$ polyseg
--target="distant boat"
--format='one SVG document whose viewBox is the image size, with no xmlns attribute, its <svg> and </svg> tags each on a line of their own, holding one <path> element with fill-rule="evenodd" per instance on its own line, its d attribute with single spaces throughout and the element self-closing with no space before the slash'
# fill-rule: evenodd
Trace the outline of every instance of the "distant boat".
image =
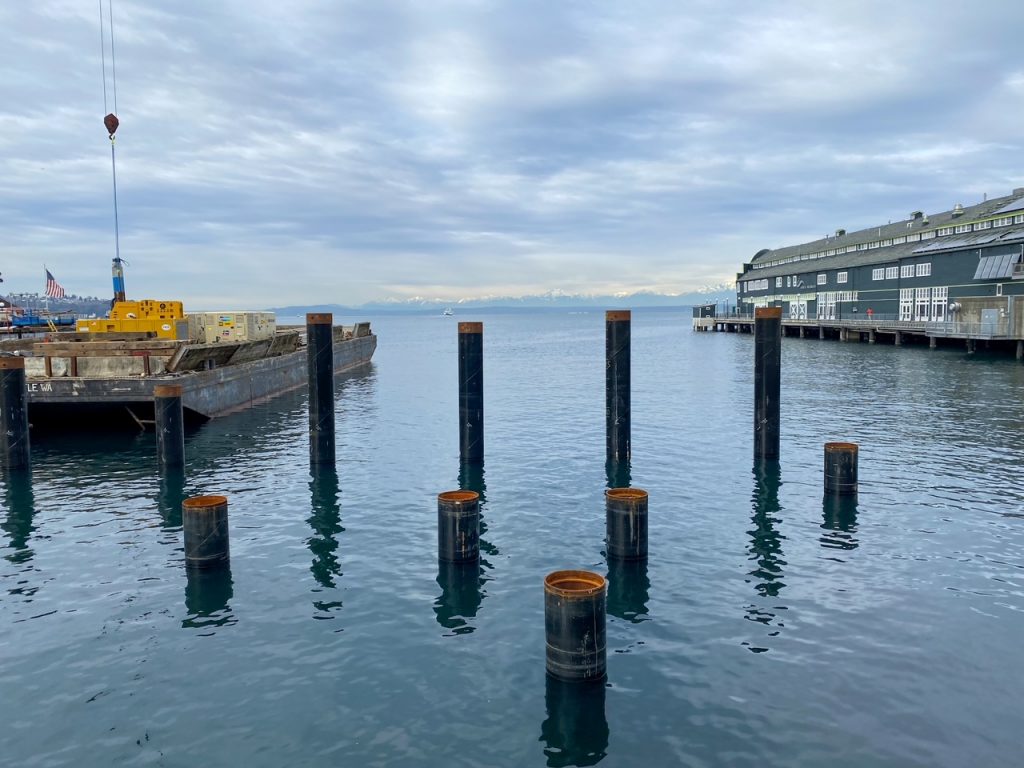
<svg viewBox="0 0 1024 768">
<path fill-rule="evenodd" d="M 442 314 L 445 316 L 451 316 L 454 314 L 452 308 L 449 307 L 444 309 Z"/>
</svg>

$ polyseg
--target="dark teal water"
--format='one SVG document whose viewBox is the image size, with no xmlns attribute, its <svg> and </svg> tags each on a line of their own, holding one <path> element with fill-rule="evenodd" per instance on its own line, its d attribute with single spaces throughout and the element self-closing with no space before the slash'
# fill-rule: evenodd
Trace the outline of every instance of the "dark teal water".
<svg viewBox="0 0 1024 768">
<path fill-rule="evenodd" d="M 0 505 L 0 764 L 23 766 L 193 765 L 525 766 L 591 764 L 614 766 L 1019 766 L 1024 615 L 1024 482 L 1020 469 L 1024 369 L 1011 360 L 936 350 L 792 339 L 784 341 L 782 460 L 777 472 L 752 472 L 752 337 L 690 333 L 688 312 L 633 313 L 633 484 L 650 490 L 650 563 L 610 573 L 608 685 L 587 693 L 545 680 L 542 579 L 552 569 L 583 566 L 604 572 L 603 313 L 585 313 L 372 318 L 380 341 L 372 367 L 337 382 L 338 475 L 311 481 L 307 464 L 305 399 L 301 392 L 207 425 L 189 436 L 185 487 L 158 480 L 153 436 L 37 437 L 33 478 L 4 478 Z M 476 585 L 452 578 L 436 564 L 436 493 L 458 487 L 456 320 L 485 321 L 487 460 L 482 475 L 462 479 L 484 489 L 484 557 Z M 230 496 L 231 573 L 190 580 L 184 570 L 178 501 L 182 493 Z M 861 492 L 856 509 L 828 510 L 821 501 L 822 443 L 836 438 L 861 443 Z"/>
</svg>

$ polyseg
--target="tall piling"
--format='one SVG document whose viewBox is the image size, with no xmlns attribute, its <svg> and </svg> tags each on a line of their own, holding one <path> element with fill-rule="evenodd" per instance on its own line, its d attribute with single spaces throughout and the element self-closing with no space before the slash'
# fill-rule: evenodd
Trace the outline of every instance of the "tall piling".
<svg viewBox="0 0 1024 768">
<path fill-rule="evenodd" d="M 186 567 L 204 569 L 226 565 L 229 561 L 228 498 L 220 495 L 209 495 L 189 498 L 182 503 L 182 521 Z"/>
<path fill-rule="evenodd" d="M 545 745 L 543 750 L 548 766 L 596 766 L 607 754 L 610 731 L 605 710 L 606 688 L 604 684 L 580 685 L 546 676 L 545 687 L 546 718 L 541 725 L 541 739 Z"/>
<path fill-rule="evenodd" d="M 762 307 L 755 310 L 755 362 L 754 381 L 755 385 L 754 404 L 754 455 L 756 460 L 774 460 L 779 458 L 780 430 L 781 350 L 781 307 Z"/>
<path fill-rule="evenodd" d="M 184 390 L 181 385 L 155 385 L 154 390 L 154 409 L 158 463 L 163 472 L 173 467 L 180 467 L 184 465 L 184 420 L 182 399 Z"/>
<path fill-rule="evenodd" d="M 27 389 L 24 358 L 17 356 L 1 356 L 0 361 L 0 461 L 3 467 L 10 469 L 21 469 L 30 467 L 31 461 L 29 433 Z"/>
<path fill-rule="evenodd" d="M 599 574 L 580 570 L 564 570 L 549 573 L 544 581 L 546 653 L 546 669 L 549 674 L 561 680 L 578 682 L 603 680 L 606 676 L 606 612 L 607 580 Z"/>
<path fill-rule="evenodd" d="M 309 406 L 310 465 L 335 465 L 334 387 L 333 342 L 333 317 L 331 313 L 308 313 L 306 317 L 307 331 L 307 358 Z"/>
<path fill-rule="evenodd" d="M 859 448 L 857 444 L 845 442 L 829 442 L 824 445 L 824 491 L 826 496 L 849 496 L 858 494 L 858 460 Z"/>
<path fill-rule="evenodd" d="M 465 562 L 474 561 L 479 558 L 479 494 L 473 491 L 456 490 L 440 493 L 437 498 L 438 522 L 438 555 L 440 560 L 448 562 Z"/>
<path fill-rule="evenodd" d="M 629 461 L 631 454 L 631 412 L 630 377 L 631 311 L 627 310 L 606 311 L 606 460 L 619 461 Z"/>
<path fill-rule="evenodd" d="M 458 327 L 458 359 L 460 455 L 462 462 L 474 463 L 484 461 L 484 404 L 483 381 L 483 322 L 459 322 Z"/>
<path fill-rule="evenodd" d="M 606 505 L 606 538 L 607 554 L 609 559 L 646 559 L 648 554 L 648 491 L 637 488 L 612 488 L 605 491 Z"/>
</svg>

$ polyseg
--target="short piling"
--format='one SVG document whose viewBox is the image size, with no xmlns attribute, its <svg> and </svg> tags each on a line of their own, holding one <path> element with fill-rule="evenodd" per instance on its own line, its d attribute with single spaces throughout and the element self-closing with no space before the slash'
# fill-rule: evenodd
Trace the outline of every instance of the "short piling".
<svg viewBox="0 0 1024 768">
<path fill-rule="evenodd" d="M 557 679 L 576 682 L 603 680 L 606 676 L 606 612 L 607 580 L 599 574 L 580 570 L 562 570 L 548 574 L 544 582 L 545 606 L 546 666 L 548 673 Z"/>
<path fill-rule="evenodd" d="M 335 465 L 334 388 L 333 342 L 333 315 L 329 313 L 308 313 L 306 317 L 307 335 L 307 358 L 309 405 L 310 465 Z"/>
<path fill-rule="evenodd" d="M 606 460 L 619 461 L 629 461 L 631 453 L 631 408 L 630 375 L 631 311 L 627 310 L 606 311 Z"/>
<path fill-rule="evenodd" d="M 460 451 L 461 461 L 470 463 L 484 461 L 484 405 L 483 382 L 483 322 L 459 322 L 458 327 L 458 362 Z"/>
<path fill-rule="evenodd" d="M 755 309 L 755 367 L 754 380 L 755 384 L 754 423 L 754 455 L 756 460 L 774 460 L 779 458 L 780 430 L 781 350 L 782 309 L 778 307 L 763 307 Z"/>
<path fill-rule="evenodd" d="M 613 488 L 605 491 L 606 505 L 606 542 L 608 558 L 632 560 L 646 559 L 648 555 L 648 491 L 637 488 Z"/>
<path fill-rule="evenodd" d="M 229 561 L 228 499 L 223 495 L 209 495 L 189 498 L 182 503 L 182 521 L 186 566 L 190 568 L 204 569 L 226 565 Z"/>
<path fill-rule="evenodd" d="M 184 466 L 184 422 L 182 398 L 183 390 L 182 385 L 155 385 L 154 390 L 154 405 L 157 451 L 158 462 L 162 473 L 173 467 Z"/>
<path fill-rule="evenodd" d="M 849 496 L 858 494 L 858 457 L 859 449 L 857 444 L 845 442 L 829 442 L 824 445 L 824 491 L 826 496 Z"/>
<path fill-rule="evenodd" d="M 17 356 L 1 356 L 0 361 L 0 461 L 3 467 L 10 469 L 21 469 L 30 467 L 31 461 L 29 433 L 27 389 L 24 358 Z"/>
<path fill-rule="evenodd" d="M 457 490 L 440 493 L 437 498 L 438 522 L 438 556 L 441 561 L 458 563 L 476 561 L 479 557 L 479 494 L 473 491 Z"/>
</svg>

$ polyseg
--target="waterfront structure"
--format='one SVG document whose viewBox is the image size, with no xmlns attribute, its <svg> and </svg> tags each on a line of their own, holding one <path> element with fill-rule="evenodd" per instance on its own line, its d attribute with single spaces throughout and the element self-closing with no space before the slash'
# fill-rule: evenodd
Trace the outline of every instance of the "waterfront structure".
<svg viewBox="0 0 1024 768">
<path fill-rule="evenodd" d="M 849 232 L 839 228 L 833 235 L 808 243 L 758 251 L 737 275 L 738 316 L 751 316 L 757 307 L 781 307 L 788 328 L 817 325 L 822 338 L 826 327 L 846 338 L 845 328 L 867 333 L 892 333 L 899 344 L 901 333 L 936 338 L 1024 340 L 1024 186 L 1004 196 L 934 214 L 914 211 L 901 221 Z"/>
</svg>

